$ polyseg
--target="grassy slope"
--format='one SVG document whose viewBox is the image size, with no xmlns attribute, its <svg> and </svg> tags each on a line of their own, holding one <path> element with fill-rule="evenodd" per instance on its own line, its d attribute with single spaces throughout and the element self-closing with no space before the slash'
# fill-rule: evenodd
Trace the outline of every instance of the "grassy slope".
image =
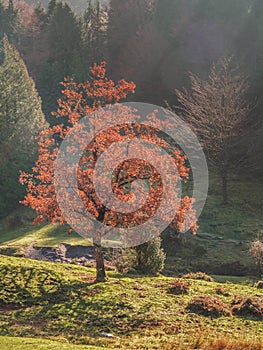
<svg viewBox="0 0 263 350">
<path fill-rule="evenodd" d="M 262 218 L 263 216 L 263 182 L 254 182 L 254 179 L 244 179 L 241 181 L 233 177 L 229 184 L 229 195 L 230 201 L 229 205 L 225 207 L 221 205 L 222 200 L 221 193 L 221 187 L 219 178 L 214 175 L 210 175 L 210 187 L 205 207 L 199 221 L 200 231 L 209 233 L 230 239 L 243 240 L 250 240 L 257 236 L 263 236 Z M 13 228 L 8 227 L 7 220 L 0 222 L 0 247 L 12 247 L 19 248 L 36 241 L 38 246 L 54 247 L 61 243 L 68 243 L 74 245 L 86 245 L 91 242 L 73 233 L 69 234 L 66 227 L 61 227 L 50 225 L 33 226 L 28 222 L 33 219 L 32 213 L 28 210 L 22 210 L 22 215 L 28 219 L 27 224 L 21 227 Z M 21 215 L 21 210 L 17 213 L 13 213 Z"/>
<path fill-rule="evenodd" d="M 241 181 L 233 177 L 229 184 L 229 204 L 226 206 L 222 206 L 222 201 L 221 186 L 219 178 L 214 175 L 210 175 L 210 181 L 209 192 L 204 210 L 199 220 L 199 235 L 196 237 L 185 238 L 186 241 L 183 247 L 169 243 L 167 247 L 169 251 L 166 266 L 167 271 L 179 273 L 189 271 L 205 271 L 209 273 L 222 273 L 229 268 L 225 265 L 236 266 L 230 273 L 235 274 L 243 270 L 247 273 L 255 273 L 254 265 L 248 254 L 249 242 L 257 238 L 263 239 L 263 228 L 262 224 L 263 210 L 263 182 L 256 182 L 252 179 L 244 179 Z M 218 268 L 224 264 L 225 268 Z M 210 233 L 208 236 L 202 233 Z"/>
<path fill-rule="evenodd" d="M 238 262 L 243 266 L 247 266 L 249 271 L 253 271 L 253 264 L 247 253 L 248 247 L 248 241 L 252 240 L 256 237 L 263 237 L 262 219 L 263 215 L 263 184 L 259 182 L 255 182 L 251 179 L 240 181 L 233 178 L 229 185 L 229 192 L 230 202 L 228 206 L 224 207 L 221 205 L 222 199 L 219 179 L 213 174 L 210 178 L 210 188 L 205 207 L 202 215 L 199 221 L 200 227 L 200 232 L 206 232 L 213 235 L 216 239 L 208 239 L 201 235 L 195 238 L 191 237 L 183 249 L 169 245 L 170 250 L 166 265 L 167 272 L 173 273 L 177 273 L 195 270 L 201 270 L 211 273 L 224 273 L 222 272 L 216 272 L 218 265 L 222 264 Z M 10 250 L 19 254 L 23 253 L 23 248 L 33 242 L 38 246 L 55 247 L 61 243 L 67 243 L 73 245 L 89 245 L 91 242 L 74 233 L 69 234 L 67 228 L 51 225 L 32 226 L 29 221 L 32 220 L 32 213 L 26 210 L 21 212 L 27 219 L 26 224 L 17 228 L 12 228 L 8 227 L 7 220 L 0 223 L 0 252 Z"/>
<path fill-rule="evenodd" d="M 246 284 L 224 284 L 224 288 L 228 291 L 229 296 L 217 296 L 215 288 L 221 285 L 217 282 L 211 282 L 191 280 L 190 294 L 177 296 L 166 293 L 172 280 L 167 277 L 159 277 L 119 276 L 110 271 L 108 283 L 96 285 L 91 283 L 94 274 L 94 270 L 77 266 L 40 262 L 18 258 L 0 256 L 0 336 L 35 338 L 45 338 L 65 342 L 65 339 L 72 343 L 98 346 L 117 349 L 193 349 L 196 343 L 200 343 L 198 349 L 211 349 L 211 344 L 217 339 L 230 339 L 234 342 L 244 341 L 251 345 L 263 338 L 263 323 L 249 318 L 225 317 L 214 319 L 193 314 L 186 311 L 187 304 L 194 296 L 207 295 L 216 296 L 229 304 L 235 296 L 262 296 L 262 291 Z M 120 339 L 106 339 L 99 336 L 101 332 L 111 332 Z M 252 345 L 243 349 L 254 349 Z"/>
<path fill-rule="evenodd" d="M 258 236 L 263 237 L 262 216 L 263 218 L 263 199 L 262 195 L 263 191 L 263 183 L 252 178 L 241 180 L 234 176 L 229 183 L 229 203 L 226 207 L 222 206 L 221 184 L 219 178 L 214 175 L 210 175 L 209 183 L 209 191 L 205 207 L 199 222 L 201 232 L 206 232 L 225 237 L 240 240 L 251 240 Z"/>
<path fill-rule="evenodd" d="M 0 337 L 0 349 L 3 350 L 37 350 L 35 349 L 42 350 L 51 350 L 49 349 L 56 350 L 101 350 L 104 349 L 100 347 L 86 346 L 79 346 L 70 344 L 67 342 L 61 343 L 63 342 L 58 342 L 49 340 L 28 338 Z"/>
<path fill-rule="evenodd" d="M 31 243 L 35 243 L 38 247 L 57 247 L 61 243 L 65 243 L 73 245 L 90 245 L 91 242 L 75 233 L 69 233 L 67 227 L 63 226 L 49 224 L 45 224 L 34 226 L 29 223 L 17 228 L 10 228 L 5 223 L 0 226 L 0 249 L 13 249 L 19 252 L 23 249 L 23 247 L 27 246 Z"/>
<path fill-rule="evenodd" d="M 165 272 L 171 275 L 193 271 L 203 271 L 212 274 L 222 274 L 242 276 L 247 274 L 254 275 L 257 273 L 254 263 L 248 254 L 248 243 L 225 239 L 224 240 L 214 239 L 199 236 L 195 237 L 188 237 L 184 245 L 178 247 L 170 245 L 169 249 L 169 253 L 166 260 Z"/>
</svg>

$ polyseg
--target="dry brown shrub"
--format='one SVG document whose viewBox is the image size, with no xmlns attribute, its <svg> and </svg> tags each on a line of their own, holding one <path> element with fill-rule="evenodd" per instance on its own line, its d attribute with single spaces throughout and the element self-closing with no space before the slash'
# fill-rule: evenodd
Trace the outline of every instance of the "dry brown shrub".
<svg viewBox="0 0 263 350">
<path fill-rule="evenodd" d="M 175 280 L 174 280 L 168 289 L 168 293 L 177 295 L 182 294 L 188 294 L 189 292 L 190 283 L 188 282 L 183 281 L 179 279 Z"/>
<path fill-rule="evenodd" d="M 228 291 L 224 288 L 220 286 L 215 289 L 216 294 L 225 296 L 229 296 L 230 295 Z"/>
<path fill-rule="evenodd" d="M 202 272 L 198 272 L 194 273 L 195 272 L 191 272 L 187 274 L 182 276 L 183 278 L 190 279 L 203 280 L 211 282 L 214 282 L 214 279 L 210 276 L 207 274 Z"/>
<path fill-rule="evenodd" d="M 255 318 L 259 320 L 263 320 L 263 297 L 249 297 L 245 298 L 239 297 L 241 298 L 236 298 L 232 303 L 233 306 L 232 309 L 233 314 L 237 316 L 241 316 L 246 317 L 246 316 Z"/>
<path fill-rule="evenodd" d="M 188 304 L 187 309 L 189 311 L 200 315 L 214 317 L 226 316 L 230 316 L 232 315 L 230 307 L 225 303 L 221 300 L 210 296 L 198 296 L 200 297 L 196 297 Z"/>
<path fill-rule="evenodd" d="M 254 286 L 254 287 L 259 289 L 263 289 L 263 281 L 258 281 Z"/>
</svg>

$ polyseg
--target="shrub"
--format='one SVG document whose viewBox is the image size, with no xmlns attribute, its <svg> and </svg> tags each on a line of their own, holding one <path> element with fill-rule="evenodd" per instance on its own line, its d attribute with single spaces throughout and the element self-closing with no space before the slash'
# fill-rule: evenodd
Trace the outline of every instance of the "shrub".
<svg viewBox="0 0 263 350">
<path fill-rule="evenodd" d="M 253 242 L 250 245 L 249 253 L 252 258 L 254 261 L 258 269 L 259 276 L 261 276 L 262 272 L 263 262 L 263 242 L 257 240 Z"/>
<path fill-rule="evenodd" d="M 161 247 L 161 239 L 162 238 L 158 237 L 151 241 L 143 244 L 136 247 L 135 250 L 137 257 L 137 264 L 136 269 L 140 272 L 146 274 L 153 274 L 155 275 L 159 273 L 163 270 L 166 256 L 164 251 Z"/>
<path fill-rule="evenodd" d="M 109 256 L 109 261 L 116 269 L 119 273 L 125 273 L 131 271 L 136 265 L 136 256 L 134 250 L 131 249 L 115 248 Z"/>
<path fill-rule="evenodd" d="M 174 281 L 173 281 L 171 285 L 168 290 L 168 293 L 177 295 L 182 294 L 188 294 L 189 292 L 190 283 L 178 279 Z"/>
<path fill-rule="evenodd" d="M 197 272 L 195 273 L 191 272 L 187 274 L 182 276 L 183 278 L 190 279 L 203 280 L 211 282 L 214 282 L 214 279 L 210 276 L 205 273 L 201 272 Z"/>
<path fill-rule="evenodd" d="M 263 320 L 263 297 L 252 297 L 244 298 L 240 297 L 235 299 L 232 304 L 233 305 L 232 310 L 233 314 L 237 316 L 248 316 L 261 320 Z"/>
<path fill-rule="evenodd" d="M 231 310 L 229 306 L 225 303 L 219 299 L 209 296 L 198 296 L 200 297 L 196 297 L 187 305 L 187 310 L 194 313 L 205 316 L 218 317 L 225 315 L 226 316 L 231 316 Z"/>
<path fill-rule="evenodd" d="M 254 286 L 254 287 L 259 289 L 263 289 L 263 281 L 258 281 Z"/>
</svg>

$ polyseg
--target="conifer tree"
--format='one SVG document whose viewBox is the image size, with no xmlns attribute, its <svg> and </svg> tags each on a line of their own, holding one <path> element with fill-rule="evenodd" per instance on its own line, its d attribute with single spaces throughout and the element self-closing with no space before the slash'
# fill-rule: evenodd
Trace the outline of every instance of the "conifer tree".
<svg viewBox="0 0 263 350">
<path fill-rule="evenodd" d="M 50 3 L 47 14 L 48 16 L 47 23 L 44 30 L 44 40 L 46 49 L 48 54 L 43 63 L 39 85 L 39 91 L 43 99 L 43 110 L 45 113 L 48 121 L 52 122 L 53 121 L 50 117 L 50 112 L 56 107 L 56 101 L 59 96 L 60 87 L 59 83 L 64 79 L 62 78 L 73 75 L 79 77 L 79 72 L 82 71 L 83 60 L 81 56 L 81 50 L 82 44 L 80 27 L 75 15 L 69 6 L 61 2 L 52 1 Z"/>
<path fill-rule="evenodd" d="M 15 38 L 18 25 L 18 12 L 15 8 L 14 5 L 13 0 L 9 0 L 8 3 L 7 3 L 2 0 L 0 0 L 0 40 L 6 35 L 8 36 L 9 40 L 15 41 Z"/>
<path fill-rule="evenodd" d="M 1 164 L 0 185 L 0 216 L 4 216 L 7 212 L 16 206 L 23 193 L 21 187 L 18 182 L 19 173 L 19 169 L 27 169 L 32 163 L 36 150 L 36 142 L 35 137 L 43 128 L 47 126 L 41 107 L 41 101 L 36 90 L 33 80 L 29 77 L 27 69 L 16 48 L 10 44 L 6 36 L 5 36 L 2 42 L 1 49 L 3 57 L 3 62 L 0 68 L 0 160 Z"/>
<path fill-rule="evenodd" d="M 83 53 L 90 63 L 102 61 L 105 57 L 106 53 L 107 33 L 108 15 L 108 10 L 106 6 L 103 6 L 99 0 L 97 0 L 95 4 L 90 0 L 89 1 L 88 6 L 82 17 L 82 29 L 83 49 Z"/>
</svg>

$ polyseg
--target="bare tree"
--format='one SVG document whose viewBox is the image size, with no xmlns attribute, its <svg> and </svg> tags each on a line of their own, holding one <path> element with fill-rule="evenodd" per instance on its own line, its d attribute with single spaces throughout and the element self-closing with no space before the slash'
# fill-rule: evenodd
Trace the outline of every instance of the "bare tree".
<svg viewBox="0 0 263 350">
<path fill-rule="evenodd" d="M 182 91 L 176 90 L 178 101 L 181 107 L 174 107 L 181 111 L 182 116 L 192 127 L 197 134 L 205 150 L 211 165 L 216 168 L 221 178 L 222 186 L 223 203 L 227 205 L 228 199 L 228 179 L 230 169 L 237 166 L 233 160 L 233 153 L 231 152 L 233 145 L 247 129 L 245 122 L 250 111 L 250 107 L 245 100 L 245 95 L 248 89 L 248 85 L 246 80 L 239 72 L 239 67 L 233 67 L 231 58 L 223 58 L 212 66 L 208 79 L 204 80 L 190 72 L 191 90 L 182 89 Z"/>
</svg>

